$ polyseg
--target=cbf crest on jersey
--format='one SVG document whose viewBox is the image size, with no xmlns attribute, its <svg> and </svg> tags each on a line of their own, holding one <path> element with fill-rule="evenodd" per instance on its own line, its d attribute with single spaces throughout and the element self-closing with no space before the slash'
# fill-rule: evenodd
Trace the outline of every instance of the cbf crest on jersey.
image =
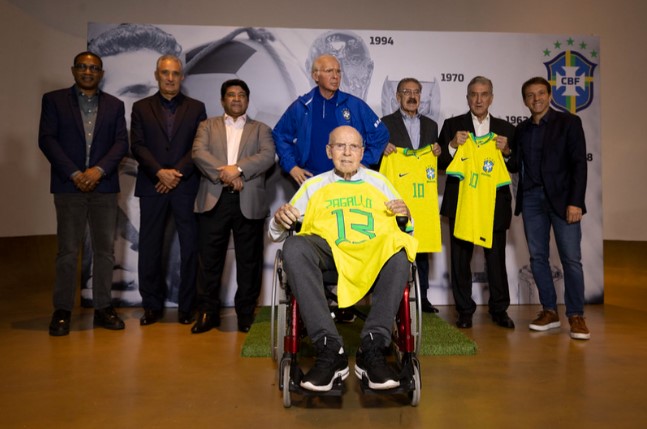
<svg viewBox="0 0 647 429">
<path fill-rule="evenodd" d="M 432 182 L 436 180 L 436 170 L 431 166 L 427 166 L 425 170 L 427 180 Z"/>
<path fill-rule="evenodd" d="M 560 52 L 551 60 L 543 64 L 547 67 L 548 80 L 552 87 L 552 106 L 557 109 L 569 112 L 574 114 L 588 107 L 594 99 L 594 69 L 598 65 L 586 58 L 587 54 L 594 58 L 598 56 L 597 50 L 593 49 L 587 52 L 588 46 L 584 41 L 576 46 L 574 39 L 570 38 L 565 42 L 568 49 Z M 553 44 L 555 49 L 560 49 L 563 43 L 558 41 Z M 545 49 L 544 56 L 551 56 L 551 50 Z M 572 47 L 578 47 L 582 52 L 569 49 Z"/>
<path fill-rule="evenodd" d="M 492 172 L 494 165 L 494 160 L 490 158 L 486 158 L 485 160 L 484 158 L 483 166 L 482 168 L 484 173 L 488 174 Z"/>
</svg>

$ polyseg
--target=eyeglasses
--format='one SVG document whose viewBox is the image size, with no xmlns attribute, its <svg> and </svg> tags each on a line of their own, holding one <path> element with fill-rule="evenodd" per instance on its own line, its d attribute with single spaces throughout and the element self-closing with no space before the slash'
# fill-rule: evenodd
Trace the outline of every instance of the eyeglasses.
<svg viewBox="0 0 647 429">
<path fill-rule="evenodd" d="M 400 93 L 405 95 L 408 96 L 414 95 L 415 96 L 419 96 L 421 93 L 421 91 L 416 89 L 417 90 L 404 89 L 406 90 L 401 90 Z"/>
<path fill-rule="evenodd" d="M 78 63 L 80 64 L 76 64 L 73 66 L 77 71 L 81 71 L 84 72 L 89 70 L 92 73 L 99 73 L 103 70 L 100 66 L 94 65 L 89 65 L 82 63 Z"/>
<path fill-rule="evenodd" d="M 345 152 L 347 148 L 348 149 L 352 152 L 358 152 L 362 150 L 364 146 L 356 144 L 355 144 L 333 143 L 329 145 L 332 149 L 338 152 Z"/>
</svg>

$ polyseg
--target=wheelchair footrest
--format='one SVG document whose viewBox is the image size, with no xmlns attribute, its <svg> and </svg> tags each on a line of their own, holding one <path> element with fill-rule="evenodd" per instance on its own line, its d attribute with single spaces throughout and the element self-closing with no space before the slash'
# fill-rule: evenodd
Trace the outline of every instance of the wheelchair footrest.
<svg viewBox="0 0 647 429">
<path fill-rule="evenodd" d="M 385 394 L 389 395 L 396 394 L 407 394 L 414 390 L 415 386 L 413 380 L 407 379 L 400 380 L 400 385 L 396 387 L 388 389 L 374 389 L 369 387 L 368 380 L 367 376 L 363 376 L 362 380 L 360 381 L 360 385 L 362 393 L 373 394 Z"/>
<path fill-rule="evenodd" d="M 328 397 L 338 397 L 342 396 L 345 391 L 344 381 L 339 377 L 333 381 L 333 385 L 331 389 L 327 391 L 315 391 L 303 388 L 300 384 L 300 380 L 291 380 L 289 388 L 291 392 L 299 394 L 305 397 L 325 396 Z"/>
</svg>

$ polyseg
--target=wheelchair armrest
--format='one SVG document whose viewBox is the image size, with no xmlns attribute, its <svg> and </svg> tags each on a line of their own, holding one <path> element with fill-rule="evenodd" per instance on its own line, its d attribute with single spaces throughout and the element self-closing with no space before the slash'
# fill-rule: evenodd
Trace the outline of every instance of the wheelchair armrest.
<svg viewBox="0 0 647 429">
<path fill-rule="evenodd" d="M 406 226 L 408 222 L 408 216 L 398 215 L 396 217 L 396 221 L 400 230 L 404 232 L 406 228 Z"/>
</svg>

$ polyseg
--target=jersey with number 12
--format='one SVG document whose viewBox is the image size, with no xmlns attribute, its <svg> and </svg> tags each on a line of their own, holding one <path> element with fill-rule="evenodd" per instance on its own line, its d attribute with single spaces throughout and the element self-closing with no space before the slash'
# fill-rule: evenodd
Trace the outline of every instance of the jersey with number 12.
<svg viewBox="0 0 647 429">
<path fill-rule="evenodd" d="M 321 187 L 309 198 L 300 234 L 312 234 L 324 238 L 331 248 L 338 273 L 337 293 L 339 306 L 343 308 L 354 304 L 362 298 L 372 286 L 384 264 L 398 251 L 405 248 L 409 261 L 414 262 L 418 244 L 415 238 L 399 229 L 394 215 L 388 212 L 384 203 L 390 199 L 372 184 L 363 180 L 351 181 L 340 180 Z"/>
</svg>

